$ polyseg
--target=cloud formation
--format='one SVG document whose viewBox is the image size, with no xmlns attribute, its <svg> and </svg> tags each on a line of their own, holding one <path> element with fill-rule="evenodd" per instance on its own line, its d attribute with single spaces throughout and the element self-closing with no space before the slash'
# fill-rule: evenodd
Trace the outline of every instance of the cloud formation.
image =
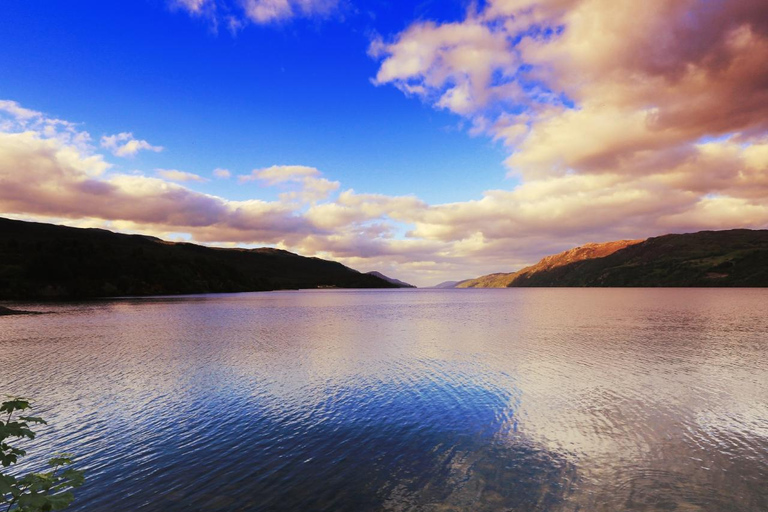
<svg viewBox="0 0 768 512">
<path fill-rule="evenodd" d="M 417 22 L 389 42 L 378 39 L 371 44 L 371 54 L 382 59 L 375 83 L 390 83 L 435 105 L 471 119 L 476 129 L 504 142 L 512 151 L 507 163 L 512 173 L 533 177 L 579 172 L 617 172 L 623 174 L 647 174 L 696 156 L 703 137 L 734 137 L 744 142 L 763 141 L 768 127 L 768 80 L 763 66 L 768 60 L 768 7 L 759 0 L 708 1 L 704 0 L 617 2 L 607 0 L 491 0 L 481 12 L 470 11 L 464 21 L 452 23 Z"/>
<path fill-rule="evenodd" d="M 100 141 L 101 147 L 109 150 L 113 155 L 121 157 L 134 157 L 139 151 L 146 150 L 154 152 L 161 152 L 164 148 L 160 146 L 155 146 L 144 140 L 135 139 L 132 133 L 127 132 L 123 132 L 118 134 L 107 136 L 102 136 Z"/>
<path fill-rule="evenodd" d="M 40 112 L 21 107 L 17 102 L 9 100 L 0 100 L 0 132 L 14 132 L 33 131 L 46 138 L 53 139 L 82 151 L 87 151 L 90 147 L 91 138 L 89 133 L 80 129 L 75 123 L 47 116 Z"/>
<path fill-rule="evenodd" d="M 219 25 L 224 25 L 234 34 L 247 23 L 252 23 L 260 25 L 283 23 L 299 18 L 309 18 L 328 15 L 338 6 L 338 0 L 242 0 L 238 1 L 228 0 L 170 0 L 170 6 L 174 9 L 185 11 L 191 16 L 206 19 L 212 23 L 214 29 L 218 30 Z"/>
<path fill-rule="evenodd" d="M 229 242 L 275 244 L 290 244 L 318 230 L 294 212 L 294 207 L 287 204 L 257 200 L 233 201 L 197 192 L 166 180 L 140 175 L 109 172 L 112 166 L 91 146 L 78 142 L 90 138 L 85 134 L 69 134 L 70 124 L 59 124 L 68 136 L 37 130 L 21 129 L 26 123 L 18 111 L 4 118 L 4 126 L 17 129 L 0 131 L 0 212 L 26 218 L 69 219 L 79 222 L 87 220 L 93 225 L 102 220 L 117 229 L 165 234 L 182 231 L 187 232 L 200 242 Z M 191 173 L 170 171 L 157 173 L 173 179 L 190 179 Z M 49 125 L 43 114 L 36 113 L 41 120 L 38 124 L 44 128 Z"/>
</svg>

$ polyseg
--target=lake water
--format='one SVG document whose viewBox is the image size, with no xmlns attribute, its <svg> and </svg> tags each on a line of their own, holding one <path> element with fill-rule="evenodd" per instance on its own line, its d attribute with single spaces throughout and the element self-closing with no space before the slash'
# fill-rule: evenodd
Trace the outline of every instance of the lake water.
<svg viewBox="0 0 768 512">
<path fill-rule="evenodd" d="M 52 311 L 49 315 L 0 317 L 0 393 L 34 397 L 38 412 L 50 421 L 30 449 L 30 464 L 56 451 L 74 452 L 87 477 L 73 511 L 453 511 L 768 511 L 768 290 L 726 289 L 509 289 L 505 290 L 449 290 L 305 291 L 118 300 L 58 305 L 25 305 L 29 309 Z"/>
</svg>

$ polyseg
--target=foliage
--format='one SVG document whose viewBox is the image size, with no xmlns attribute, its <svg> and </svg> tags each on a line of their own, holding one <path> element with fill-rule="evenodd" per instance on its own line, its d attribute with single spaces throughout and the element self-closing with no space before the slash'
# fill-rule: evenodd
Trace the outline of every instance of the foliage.
<svg viewBox="0 0 768 512">
<path fill-rule="evenodd" d="M 35 432 L 31 429 L 31 425 L 47 423 L 40 417 L 15 415 L 31 408 L 29 401 L 22 398 L 15 398 L 4 402 L 0 406 L 0 444 L 0 512 L 44 512 L 64 509 L 75 499 L 71 490 L 81 485 L 85 479 L 82 472 L 71 468 L 72 458 L 67 454 L 62 454 L 49 460 L 50 471 L 17 476 L 5 473 L 2 469 L 17 463 L 20 458 L 26 455 L 26 451 L 9 443 L 24 439 L 34 440 Z"/>
</svg>

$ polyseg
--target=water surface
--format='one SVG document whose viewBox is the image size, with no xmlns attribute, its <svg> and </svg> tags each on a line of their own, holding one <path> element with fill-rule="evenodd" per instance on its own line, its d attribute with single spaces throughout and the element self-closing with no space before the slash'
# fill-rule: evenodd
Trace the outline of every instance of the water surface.
<svg viewBox="0 0 768 512">
<path fill-rule="evenodd" d="M 54 451 L 75 452 L 88 481 L 77 493 L 75 511 L 268 511 L 272 510 L 389 511 L 507 510 L 512 511 L 765 511 L 768 501 L 768 290 L 582 289 L 513 289 L 505 290 L 441 290 L 305 291 L 103 301 L 83 304 L 9 306 L 50 311 L 49 315 L 0 317 L 0 393 L 32 397 L 50 424 L 30 447 L 30 466 Z"/>
</svg>

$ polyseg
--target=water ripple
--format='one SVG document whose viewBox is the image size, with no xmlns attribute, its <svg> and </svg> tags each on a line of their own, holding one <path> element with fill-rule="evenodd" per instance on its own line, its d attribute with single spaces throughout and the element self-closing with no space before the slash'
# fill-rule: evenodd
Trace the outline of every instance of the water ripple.
<svg viewBox="0 0 768 512">
<path fill-rule="evenodd" d="M 112 301 L 59 305 L 19 305 L 25 309 L 46 309 L 54 315 L 0 318 L 0 392 L 35 397 L 39 412 L 51 422 L 30 447 L 30 457 L 20 469 L 38 468 L 48 453 L 72 450 L 88 476 L 73 511 L 245 511 L 320 510 L 605 512 L 663 510 L 751 512 L 768 509 L 768 320 L 768 290 L 474 290 L 465 291 L 361 291 L 291 292 Z"/>
</svg>

